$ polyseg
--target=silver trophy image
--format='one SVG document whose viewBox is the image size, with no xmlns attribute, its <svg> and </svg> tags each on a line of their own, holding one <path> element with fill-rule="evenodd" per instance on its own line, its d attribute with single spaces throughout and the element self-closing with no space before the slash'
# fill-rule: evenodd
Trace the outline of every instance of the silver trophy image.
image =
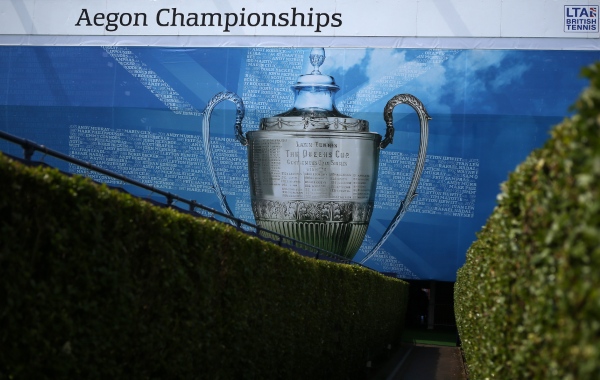
<svg viewBox="0 0 600 380">
<path fill-rule="evenodd" d="M 429 115 L 420 100 L 409 94 L 399 94 L 390 99 L 384 109 L 383 115 L 386 126 L 385 137 L 369 131 L 369 122 L 339 113 L 335 105 L 335 93 L 340 89 L 331 76 L 322 74 L 319 70 L 325 59 L 324 48 L 313 48 L 309 56 L 314 70 L 308 74 L 301 75 L 291 88 L 295 94 L 293 107 L 284 113 L 261 119 L 259 130 L 242 133 L 244 106 L 240 97 L 232 92 L 222 92 L 213 97 L 204 109 L 203 130 L 204 146 L 215 189 L 225 211 L 233 216 L 215 175 L 209 141 L 210 117 L 215 105 L 227 99 L 236 104 L 235 135 L 241 144 L 248 147 L 248 166 L 252 209 L 258 226 L 320 248 L 352 260 L 363 243 L 374 207 L 380 151 L 393 142 L 394 132 L 392 112 L 397 104 L 407 104 L 417 112 L 420 123 L 420 144 L 415 169 L 407 193 L 396 214 L 379 241 L 361 261 L 365 262 L 379 249 L 396 227 L 413 199 L 424 167 L 427 144 Z"/>
</svg>

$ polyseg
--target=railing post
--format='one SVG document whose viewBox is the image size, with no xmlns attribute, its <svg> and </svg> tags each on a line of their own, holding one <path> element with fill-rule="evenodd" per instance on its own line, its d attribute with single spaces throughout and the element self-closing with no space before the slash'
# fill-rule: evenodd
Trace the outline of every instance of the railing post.
<svg viewBox="0 0 600 380">
<path fill-rule="evenodd" d="M 26 141 L 26 142 L 23 146 L 24 156 L 25 160 L 30 161 L 31 161 L 31 157 L 32 157 L 36 150 L 35 148 Z"/>
</svg>

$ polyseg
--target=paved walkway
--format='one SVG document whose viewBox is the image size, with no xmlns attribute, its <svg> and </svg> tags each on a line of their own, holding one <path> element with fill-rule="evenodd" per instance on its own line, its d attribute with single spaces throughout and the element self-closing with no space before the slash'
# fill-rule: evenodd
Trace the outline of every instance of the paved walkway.
<svg viewBox="0 0 600 380">
<path fill-rule="evenodd" d="M 459 347 L 434 346 L 422 345 L 404 345 L 378 372 L 371 380 L 467 380 L 467 377 L 463 362 L 462 355 Z"/>
</svg>

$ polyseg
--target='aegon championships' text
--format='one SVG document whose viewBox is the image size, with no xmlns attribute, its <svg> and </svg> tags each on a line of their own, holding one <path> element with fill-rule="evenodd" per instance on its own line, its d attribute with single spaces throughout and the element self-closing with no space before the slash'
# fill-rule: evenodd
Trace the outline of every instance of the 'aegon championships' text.
<svg viewBox="0 0 600 380">
<path fill-rule="evenodd" d="M 321 32 L 324 27 L 339 28 L 342 24 L 342 13 L 317 12 L 311 7 L 308 12 L 298 11 L 297 7 L 292 7 L 289 12 L 274 13 L 264 12 L 248 12 L 243 7 L 239 13 L 226 13 L 214 12 L 210 13 L 180 12 L 175 8 L 164 8 L 157 11 L 153 18 L 144 12 L 112 12 L 108 13 L 100 12 L 89 12 L 87 8 L 82 9 L 75 26 L 98 27 L 103 27 L 106 31 L 113 32 L 122 27 L 147 27 L 152 20 L 155 24 L 161 27 L 221 27 L 223 32 L 230 32 L 232 27 L 301 27 L 314 28 L 314 32 Z"/>
</svg>

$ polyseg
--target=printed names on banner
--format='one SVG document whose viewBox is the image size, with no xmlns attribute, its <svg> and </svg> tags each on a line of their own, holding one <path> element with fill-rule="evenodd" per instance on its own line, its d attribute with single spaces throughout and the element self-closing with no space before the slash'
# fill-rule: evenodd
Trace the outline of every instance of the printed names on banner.
<svg viewBox="0 0 600 380">
<path fill-rule="evenodd" d="M 146 131 L 114 129 L 86 126 L 71 126 L 69 138 L 70 155 L 84 161 L 165 191 L 189 191 L 214 194 L 213 186 L 206 165 L 201 136 L 175 133 L 158 133 Z M 212 137 L 213 159 L 221 186 L 226 195 L 247 197 L 248 192 L 246 158 L 246 150 L 238 148 L 239 144 L 234 138 Z M 110 185 L 121 185 L 120 181 L 88 170 L 72 164 L 71 172 L 87 176 Z M 249 200 L 244 201 L 249 205 L 243 206 L 237 198 L 235 206 L 250 211 Z M 241 218 L 245 215 L 240 214 L 236 210 L 236 216 Z"/>
<path fill-rule="evenodd" d="M 408 212 L 470 218 L 474 217 L 478 173 L 479 169 L 479 160 L 457 157 L 429 155 L 426 160 L 425 167 L 417 191 L 418 195 L 410 205 Z M 398 208 L 405 195 L 411 181 L 417 155 L 390 151 L 382 151 L 375 206 L 380 209 L 393 209 Z"/>
<path fill-rule="evenodd" d="M 245 104 L 246 114 L 244 125 L 250 130 L 258 129 L 260 118 L 267 117 L 286 111 L 291 108 L 294 98 L 293 93 L 290 88 L 295 82 L 302 69 L 304 58 L 304 50 L 295 49 L 251 48 L 248 52 L 244 77 L 242 98 Z"/>
<path fill-rule="evenodd" d="M 213 160 L 218 180 L 223 192 L 228 196 L 235 196 L 235 200 L 234 216 L 240 219 L 250 222 L 254 221 L 249 195 L 248 171 L 247 158 L 247 149 L 239 144 L 238 139 L 227 137 L 211 137 L 211 145 L 213 156 Z M 214 193 L 211 186 L 210 193 Z M 206 166 L 203 170 L 207 172 Z M 231 208 L 234 205 L 230 204 Z"/>
<path fill-rule="evenodd" d="M 394 256 L 381 249 L 369 260 L 369 264 L 373 263 L 379 266 L 382 272 L 388 272 L 395 273 L 399 278 L 406 279 L 420 279 L 413 272 L 404 265 Z"/>
<path fill-rule="evenodd" d="M 380 248 L 368 261 L 368 265 L 375 264 L 383 272 L 395 273 L 399 278 L 406 279 L 419 279 L 419 277 L 403 264 L 396 257 L 392 255 L 383 248 Z M 375 240 L 371 236 L 367 235 L 365 238 L 364 243 L 360 249 L 360 252 L 366 255 L 370 252 L 375 245 L 379 237 Z"/>
<path fill-rule="evenodd" d="M 105 46 L 104 49 L 110 56 L 118 62 L 134 77 L 171 110 L 177 114 L 199 116 L 202 114 L 198 111 L 181 96 L 163 79 L 136 56 L 129 48 L 114 46 Z"/>
<path fill-rule="evenodd" d="M 226 195 L 248 194 L 247 155 L 246 148 L 240 145 L 238 141 L 234 138 L 218 137 L 211 137 L 211 146 L 219 183 Z"/>
</svg>

